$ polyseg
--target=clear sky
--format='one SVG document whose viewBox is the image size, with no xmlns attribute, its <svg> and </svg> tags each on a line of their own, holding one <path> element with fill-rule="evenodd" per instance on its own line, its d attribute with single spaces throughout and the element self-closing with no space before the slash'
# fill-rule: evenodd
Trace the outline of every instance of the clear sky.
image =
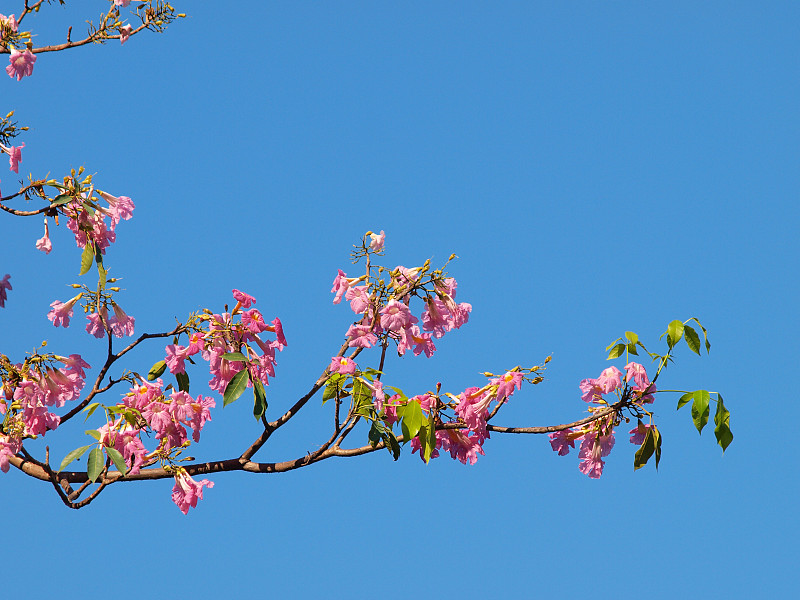
<svg viewBox="0 0 800 600">
<path fill-rule="evenodd" d="M 710 329 L 712 354 L 699 358 L 683 347 L 659 387 L 721 391 L 732 414 L 733 443 L 723 457 L 710 427 L 699 437 L 686 408 L 676 414 L 677 395 L 659 395 L 655 407 L 664 439 L 661 466 L 632 471 L 634 450 L 622 428 L 601 480 L 580 474 L 575 453 L 559 458 L 543 436 L 493 436 L 472 468 L 443 457 L 426 466 L 408 451 L 394 464 L 386 453 L 324 463 L 283 475 L 220 474 L 200 505 L 184 517 L 170 500 L 171 481 L 114 485 L 86 510 L 68 511 L 47 485 L 13 472 L 0 476 L 5 546 L 3 593 L 55 595 L 68 588 L 88 598 L 267 596 L 301 598 L 563 596 L 591 595 L 599 598 L 790 597 L 796 590 L 798 468 L 793 458 L 798 340 L 800 64 L 797 2 L 626 2 L 174 3 L 190 16 L 159 34 L 38 57 L 32 78 L 0 80 L 1 109 L 30 126 L 19 174 L 60 176 L 84 164 L 100 188 L 134 198 L 135 219 L 122 223 L 105 262 L 124 280 L 119 302 L 136 320 L 137 333 L 164 330 L 200 306 L 220 310 L 235 286 L 256 296 L 266 318 L 281 317 L 289 342 L 267 393 L 272 417 L 292 404 L 329 363 L 353 317 L 347 306 L 331 304 L 330 283 L 365 230 L 386 230 L 387 267 L 458 258 L 448 271 L 459 280 L 459 299 L 474 305 L 469 325 L 443 338 L 435 358 L 392 358 L 384 381 L 419 394 L 441 383 L 450 392 L 481 383 L 481 372 L 534 364 L 553 354 L 545 383 L 517 393 L 497 423 L 546 426 L 583 417 L 578 383 L 607 367 L 605 346 L 628 329 L 656 348 L 668 321 L 696 316 Z M 67 300 L 81 254 L 66 227 L 53 232 L 54 251 L 47 257 L 33 248 L 43 223 L 3 217 L 0 274 L 11 273 L 14 288 L 0 317 L 2 352 L 19 359 L 45 338 L 56 353 L 80 352 L 97 371 L 105 349 L 78 326 L 55 330 L 45 316 L 51 300 Z M 215 411 L 194 454 L 200 459 L 235 457 L 259 434 L 247 400 Z M 330 406 L 315 401 L 256 456 L 264 461 L 294 459 L 327 439 Z M 108 3 L 75 2 L 44 7 L 24 24 L 39 34 L 35 44 L 61 42 L 70 23 L 76 36 Z M 58 458 L 87 440 L 77 419 L 45 440 Z M 143 371 L 163 356 L 163 344 L 139 348 L 128 367 Z M 4 194 L 15 185 L 15 175 L 0 169 Z M 193 375 L 193 394 L 205 392 L 200 368 Z M 19 12 L 20 2 L 2 1 L 0 12 Z M 350 437 L 366 443 L 365 430 Z"/>
</svg>

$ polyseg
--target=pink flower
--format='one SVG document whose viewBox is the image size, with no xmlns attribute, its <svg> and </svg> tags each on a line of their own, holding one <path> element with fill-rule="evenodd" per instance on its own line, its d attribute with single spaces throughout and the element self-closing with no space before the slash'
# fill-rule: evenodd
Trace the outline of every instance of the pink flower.
<svg viewBox="0 0 800 600">
<path fill-rule="evenodd" d="M 165 361 L 171 373 L 185 373 L 185 367 L 184 360 L 188 357 L 187 348 L 180 345 L 172 344 L 165 347 L 166 353 L 167 353 Z"/>
<path fill-rule="evenodd" d="M 547 436 L 550 438 L 551 448 L 561 456 L 567 455 L 570 449 L 575 447 L 575 440 L 569 436 L 572 430 L 568 429 L 551 433 Z"/>
<path fill-rule="evenodd" d="M 341 302 L 342 297 L 348 289 L 350 285 L 345 273 L 340 268 L 336 277 L 334 280 L 331 293 L 335 293 L 335 297 L 332 303 L 337 304 Z"/>
<path fill-rule="evenodd" d="M 612 366 L 603 371 L 597 381 L 597 386 L 601 389 L 603 394 L 607 394 L 617 389 L 622 385 L 621 381 L 622 373 L 616 367 Z"/>
<path fill-rule="evenodd" d="M 523 373 L 516 371 L 509 371 L 501 378 L 493 379 L 490 383 L 498 385 L 497 394 L 497 400 L 500 401 L 512 395 L 515 389 L 520 390 L 523 377 Z"/>
<path fill-rule="evenodd" d="M 384 246 L 385 234 L 383 230 L 381 230 L 380 234 L 370 233 L 371 241 L 369 247 L 372 251 L 378 252 L 382 250 Z"/>
<path fill-rule="evenodd" d="M 409 308 L 404 304 L 392 298 L 388 303 L 381 311 L 381 316 L 380 323 L 382 328 L 389 331 L 398 332 L 407 327 L 417 322 L 417 318 L 411 315 Z"/>
<path fill-rule="evenodd" d="M 13 14 L 7 17 L 4 15 L 0 14 L 0 41 L 5 37 L 4 34 L 3 29 L 6 29 L 12 33 L 17 33 L 18 29 L 18 24 L 15 18 L 15 15 Z"/>
<path fill-rule="evenodd" d="M 97 338 L 103 338 L 105 335 L 104 321 L 107 325 L 109 322 L 107 309 L 104 307 L 100 309 L 99 313 L 93 313 L 86 316 L 89 321 L 86 327 L 86 331 Z"/>
<path fill-rule="evenodd" d="M 6 274 L 0 281 L 0 308 L 4 307 L 7 299 L 7 294 L 6 290 L 11 290 L 12 288 L 11 284 L 9 283 L 10 275 Z"/>
<path fill-rule="evenodd" d="M 603 390 L 598 386 L 597 379 L 585 379 L 580 382 L 579 387 L 582 393 L 582 400 L 586 402 L 595 402 L 602 399 Z"/>
<path fill-rule="evenodd" d="M 596 432 L 590 432 L 584 436 L 579 453 L 580 461 L 579 470 L 591 478 L 599 478 L 602 474 L 604 463 L 602 457 L 608 456 L 615 443 L 613 433 L 603 436 L 598 437 Z"/>
<path fill-rule="evenodd" d="M 5 435 L 0 432 L 0 470 L 5 473 L 7 473 L 9 469 L 9 459 L 20 451 L 22 441 L 19 439 Z"/>
<path fill-rule="evenodd" d="M 629 382 L 633 379 L 637 388 L 641 391 L 644 391 L 650 383 L 645 367 L 640 364 L 632 362 L 625 365 L 626 374 L 625 381 Z"/>
<path fill-rule="evenodd" d="M 90 368 L 90 365 L 83 360 L 79 354 L 71 354 L 68 358 L 64 357 L 59 357 L 60 361 L 65 365 L 68 371 L 73 372 L 81 379 L 85 379 L 86 376 L 84 368 Z"/>
<path fill-rule="evenodd" d="M 98 195 L 109 204 L 109 208 L 107 212 L 111 218 L 112 224 L 111 229 L 114 229 L 120 220 L 130 220 L 135 206 L 130 197 L 124 196 L 116 197 L 103 191 L 97 190 Z"/>
<path fill-rule="evenodd" d="M 370 325 L 360 324 L 351 325 L 346 334 L 350 339 L 349 346 L 353 347 L 372 348 L 377 341 L 377 336 L 372 332 L 372 328 Z"/>
<path fill-rule="evenodd" d="M 370 300 L 366 286 L 356 286 L 347 288 L 345 295 L 345 298 L 350 302 L 352 311 L 358 314 L 364 313 L 369 306 Z"/>
<path fill-rule="evenodd" d="M 22 53 L 13 48 L 10 55 L 10 65 L 6 67 L 6 71 L 11 78 L 16 77 L 19 82 L 25 76 L 31 76 L 36 58 L 28 48 Z"/>
<path fill-rule="evenodd" d="M 123 44 L 128 40 L 130 36 L 133 28 L 129 24 L 119 28 L 119 31 L 121 44 Z"/>
<path fill-rule="evenodd" d="M 198 482 L 191 478 L 185 470 L 181 468 L 175 475 L 175 484 L 173 488 L 171 496 L 173 501 L 184 514 L 187 514 L 189 509 L 197 506 L 197 502 L 203 498 L 203 487 L 213 488 L 214 483 L 206 479 L 204 479 Z"/>
<path fill-rule="evenodd" d="M 3 151 L 9 155 L 9 160 L 10 170 L 18 174 L 18 166 L 21 161 L 21 151 L 25 146 L 24 142 L 18 147 L 13 147 L 15 146 L 8 147 L 0 145 Z"/>
<path fill-rule="evenodd" d="M 373 394 L 375 410 L 379 412 L 383 409 L 383 407 L 385 400 L 385 395 L 382 382 L 380 380 L 376 380 L 369 386 L 373 389 Z"/>
<path fill-rule="evenodd" d="M 44 227 L 45 229 L 43 237 L 36 241 L 35 246 L 38 249 L 48 254 L 52 251 L 52 245 L 51 241 L 49 237 L 49 230 L 47 216 L 44 219 Z"/>
<path fill-rule="evenodd" d="M 249 295 L 234 288 L 232 291 L 234 297 L 240 305 L 244 308 L 250 308 L 251 305 L 256 303 L 256 299 Z"/>
<path fill-rule="evenodd" d="M 332 357 L 329 369 L 331 373 L 352 374 L 356 372 L 356 363 L 351 359 L 347 357 Z"/>
<path fill-rule="evenodd" d="M 114 302 L 113 307 L 114 315 L 109 322 L 112 332 L 117 337 L 130 336 L 134 336 L 134 329 L 135 319 L 129 316 Z"/>
<path fill-rule="evenodd" d="M 191 404 L 191 417 L 189 423 L 193 430 L 193 441 L 199 442 L 201 430 L 206 422 L 211 420 L 209 409 L 216 406 L 215 401 L 210 397 L 204 398 L 200 394 Z"/>
<path fill-rule="evenodd" d="M 117 6 L 126 7 L 130 4 L 131 0 L 114 0 L 115 5 Z"/>
<path fill-rule="evenodd" d="M 630 440 L 631 443 L 637 445 L 642 445 L 646 436 L 648 431 L 654 428 L 654 425 L 646 424 L 639 422 L 635 428 L 629 431 L 631 435 Z"/>
<path fill-rule="evenodd" d="M 257 309 L 253 309 L 244 312 L 241 317 L 241 321 L 250 332 L 257 334 L 266 330 L 268 326 L 266 324 L 262 315 Z"/>
<path fill-rule="evenodd" d="M 288 346 L 288 343 L 285 337 L 282 325 L 282 323 L 279 318 L 276 317 L 272 322 L 272 328 L 276 334 L 278 349 L 282 351 L 284 347 Z"/>
<path fill-rule="evenodd" d="M 76 302 L 81 298 L 82 293 L 77 295 L 65 303 L 56 300 L 49 305 L 52 307 L 47 316 L 56 327 L 58 326 L 69 327 L 69 320 L 73 315 L 73 308 Z"/>
</svg>

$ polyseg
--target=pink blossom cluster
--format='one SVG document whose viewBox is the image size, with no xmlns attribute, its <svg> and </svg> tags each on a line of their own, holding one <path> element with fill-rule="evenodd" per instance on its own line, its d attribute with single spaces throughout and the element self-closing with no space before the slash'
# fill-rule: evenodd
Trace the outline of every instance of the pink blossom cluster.
<svg viewBox="0 0 800 600">
<path fill-rule="evenodd" d="M 139 412 L 148 428 L 155 433 L 155 437 L 166 451 L 183 446 L 188 440 L 187 427 L 192 429 L 192 440 L 199 442 L 201 431 L 206 422 L 211 420 L 210 409 L 217 405 L 212 398 L 199 395 L 194 399 L 187 392 L 174 390 L 168 396 L 163 392 L 163 380 L 159 379 L 152 383 L 144 382 L 135 386 L 123 397 L 122 404 Z M 139 437 L 143 428 L 129 429 L 130 425 L 122 420 L 105 425 L 100 431 L 105 436 L 104 443 L 108 441 L 121 452 L 131 468 L 137 471 L 146 453 Z M 138 443 L 133 440 L 134 436 L 139 439 Z"/>
<path fill-rule="evenodd" d="M 281 322 L 277 317 L 268 323 L 257 309 L 250 307 L 257 302 L 255 298 L 234 288 L 233 295 L 238 303 L 231 313 L 215 314 L 207 316 L 208 330 L 190 334 L 188 346 L 173 344 L 166 347 L 166 363 L 171 373 L 185 373 L 185 359 L 198 353 L 208 362 L 212 378 L 209 382 L 209 387 L 222 394 L 235 375 L 247 367 L 251 379 L 247 386 L 251 387 L 254 380 L 260 380 L 265 386 L 269 384 L 269 377 L 275 377 L 276 350 L 281 351 L 288 345 Z M 224 355 L 231 352 L 242 352 L 248 361 L 226 359 Z M 274 333 L 277 339 L 265 341 L 259 335 L 265 332 Z M 237 314 L 241 314 L 240 321 L 236 324 L 232 318 Z"/>
<path fill-rule="evenodd" d="M 97 312 L 90 313 L 87 317 L 86 331 L 97 338 L 105 337 L 107 327 L 115 337 L 134 336 L 135 318 L 130 316 L 116 303 L 112 301 L 113 316 L 109 316 L 108 309 L 104 306 Z M 51 303 L 51 309 L 46 317 L 56 326 L 68 327 L 74 311 L 74 306 L 84 294 L 80 293 L 66 302 L 56 300 Z"/>
<path fill-rule="evenodd" d="M 482 388 L 470 387 L 458 395 L 455 410 L 456 420 L 450 422 L 462 422 L 467 427 L 455 429 L 441 429 L 436 431 L 436 449 L 431 453 L 431 458 L 439 457 L 439 449 L 450 452 L 452 458 L 458 460 L 464 464 L 474 464 L 477 460 L 478 455 L 484 455 L 483 444 L 490 436 L 487 427 L 487 420 L 489 416 L 489 407 L 492 401 L 505 402 L 515 391 L 520 389 L 524 377 L 521 371 L 508 371 L 503 376 L 493 378 Z M 425 414 L 430 414 L 431 406 L 436 400 L 434 396 L 428 394 L 411 398 L 408 401 L 418 401 Z M 418 437 L 412 439 L 412 452 L 419 450 L 421 446 Z"/>
<path fill-rule="evenodd" d="M 381 307 L 366 284 L 361 284 L 362 278 L 348 278 L 345 272 L 339 269 L 331 290 L 334 295 L 333 303 L 338 304 L 343 298 L 350 302 L 351 309 L 362 318 L 347 330 L 350 347 L 372 348 L 378 341 L 379 336 L 386 335 L 396 340 L 399 356 L 410 350 L 416 355 L 424 354 L 430 358 L 436 349 L 432 338 L 440 338 L 448 331 L 459 328 L 468 321 L 472 306 L 467 303 L 455 303 L 455 297 L 457 284 L 454 278 L 437 279 L 433 280 L 434 293 L 426 296 L 424 309 L 419 318 L 413 315 L 409 307 L 411 298 L 407 288 L 418 281 L 420 269 L 408 269 L 400 265 L 392 271 L 394 290 L 402 290 L 398 296 L 391 298 Z M 383 249 L 383 231 L 381 237 L 373 239 L 377 248 Z"/>
<path fill-rule="evenodd" d="M 18 451 L 24 437 L 43 435 L 50 430 L 55 430 L 60 422 L 60 417 L 50 412 L 47 407 L 61 408 L 68 402 L 77 399 L 85 384 L 85 369 L 90 367 L 78 354 L 73 354 L 68 357 L 54 357 L 52 362 L 60 362 L 65 366 L 58 368 L 38 364 L 33 367 L 24 368 L 21 364 L 15 365 L 14 370 L 22 375 L 22 379 L 15 383 L 11 380 L 4 382 L 3 395 L 0 399 L 0 414 L 6 415 L 4 427 L 5 433 L 0 435 L 0 469 L 6 473 L 8 469 L 8 458 Z"/>
<path fill-rule="evenodd" d="M 87 243 L 92 243 L 104 254 L 107 247 L 117 239 L 115 230 L 120 221 L 131 219 L 135 205 L 128 196 L 117 197 L 102 191 L 97 191 L 98 195 L 109 204 L 107 208 L 98 206 L 96 210 L 87 210 L 86 202 L 78 199 L 73 200 L 67 204 L 65 211 L 69 218 L 67 226 L 74 233 L 76 243 L 79 248 L 84 248 Z M 83 195 L 86 200 L 91 200 L 94 191 L 92 187 L 89 192 Z M 106 221 L 107 216 L 110 220 Z"/>
<path fill-rule="evenodd" d="M 602 474 L 604 463 L 603 458 L 609 455 L 615 443 L 614 432 L 614 414 L 581 427 L 562 430 L 549 434 L 552 449 L 562 456 L 569 454 L 570 448 L 575 448 L 575 442 L 581 440 L 579 452 L 579 470 L 591 478 L 599 478 Z M 623 373 L 613 366 L 604 370 L 597 379 L 583 379 L 579 385 L 583 401 L 597 405 L 610 405 L 602 396 L 616 392 L 624 397 L 627 393 L 631 401 L 640 406 L 654 402 L 655 384 L 650 382 L 645 367 L 640 364 L 632 362 L 625 366 L 626 371 L 623 384 Z M 631 432 L 630 442 L 640 446 L 651 425 L 636 426 Z"/>
</svg>

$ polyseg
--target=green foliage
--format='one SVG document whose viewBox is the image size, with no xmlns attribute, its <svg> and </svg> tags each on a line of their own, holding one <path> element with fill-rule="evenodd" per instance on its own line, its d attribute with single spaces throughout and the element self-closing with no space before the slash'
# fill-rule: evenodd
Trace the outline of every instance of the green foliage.
<svg viewBox="0 0 800 600">
<path fill-rule="evenodd" d="M 79 275 L 83 275 L 87 273 L 90 269 L 94 260 L 94 245 L 91 243 L 87 243 L 84 248 L 81 258 L 80 269 Z"/>
<path fill-rule="evenodd" d="M 342 395 L 344 390 L 344 384 L 346 380 L 346 376 L 339 373 L 332 374 L 327 383 L 323 392 L 322 400 L 323 404 L 332 398 Z"/>
<path fill-rule="evenodd" d="M 119 472 L 123 475 L 127 474 L 128 469 L 126 464 L 122 455 L 119 451 L 112 447 L 105 447 L 106 452 L 111 459 L 114 464 Z"/>
<path fill-rule="evenodd" d="M 710 395 L 708 391 L 704 390 L 698 390 L 693 393 L 692 418 L 699 433 L 702 433 L 702 430 L 708 422 L 709 414 L 709 405 Z"/>
<path fill-rule="evenodd" d="M 104 466 L 104 456 L 101 447 L 95 447 L 89 454 L 87 465 L 87 474 L 88 478 L 91 482 L 95 482 L 103 470 Z"/>
<path fill-rule="evenodd" d="M 153 381 L 159 377 L 165 372 L 166 368 L 166 360 L 162 360 L 155 363 L 151 368 L 148 373 L 147 378 L 149 381 Z"/>
<path fill-rule="evenodd" d="M 79 459 L 88 449 L 92 447 L 92 445 L 88 445 L 76 449 L 67 454 L 67 455 L 62 461 L 59 467 L 58 472 L 63 471 L 64 468 L 74 461 Z"/>
<path fill-rule="evenodd" d="M 264 415 L 268 407 L 264 385 L 259 379 L 253 380 L 254 400 L 254 409 L 253 413 L 256 420 L 260 420 Z"/>
<path fill-rule="evenodd" d="M 237 400 L 242 394 L 246 388 L 249 378 L 249 369 L 244 369 L 235 374 L 227 386 L 223 395 L 223 407 Z"/>
<path fill-rule="evenodd" d="M 636 453 L 634 459 L 634 470 L 637 470 L 645 465 L 655 453 L 655 464 L 657 469 L 659 465 L 661 454 L 661 437 L 660 433 L 656 427 L 652 427 L 647 430 L 643 444 Z M 638 422 L 639 427 L 644 427 L 640 419 Z"/>
<path fill-rule="evenodd" d="M 179 390 L 188 393 L 189 391 L 189 377 L 187 373 L 183 372 L 179 372 L 174 374 L 178 385 Z"/>
<path fill-rule="evenodd" d="M 724 405 L 721 394 L 717 393 L 717 408 L 714 419 L 715 425 L 715 436 L 719 445 L 722 447 L 723 453 L 733 440 L 733 435 L 730 429 L 730 413 Z"/>
<path fill-rule="evenodd" d="M 674 320 L 668 325 L 667 334 L 667 342 L 670 350 L 678 343 L 683 335 L 684 329 L 684 324 L 679 320 Z"/>
</svg>

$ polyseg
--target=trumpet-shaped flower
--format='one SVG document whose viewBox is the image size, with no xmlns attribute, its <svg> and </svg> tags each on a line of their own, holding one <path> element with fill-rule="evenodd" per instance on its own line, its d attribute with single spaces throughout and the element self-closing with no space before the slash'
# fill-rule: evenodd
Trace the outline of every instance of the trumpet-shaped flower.
<svg viewBox="0 0 800 600">
<path fill-rule="evenodd" d="M 331 362 L 329 369 L 331 373 L 352 374 L 356 372 L 356 363 L 351 359 L 347 357 L 342 357 L 336 356 L 331 358 Z"/>
<path fill-rule="evenodd" d="M 603 371 L 597 381 L 597 386 L 601 389 L 603 394 L 608 394 L 622 386 L 621 380 L 622 376 L 621 371 L 615 367 L 611 366 Z"/>
<path fill-rule="evenodd" d="M 370 235 L 371 241 L 369 247 L 372 251 L 378 252 L 383 249 L 385 240 L 385 231 L 381 230 L 380 234 L 371 233 Z"/>
<path fill-rule="evenodd" d="M 10 56 L 10 63 L 6 68 L 8 75 L 12 78 L 16 77 L 19 82 L 25 76 L 31 76 L 36 58 L 36 56 L 27 48 L 24 53 L 12 48 Z"/>
<path fill-rule="evenodd" d="M 65 303 L 56 300 L 51 303 L 51 309 L 48 314 L 48 318 L 56 327 L 59 326 L 68 327 L 70 318 L 73 316 L 73 308 L 76 302 L 81 298 L 82 294 L 79 294 L 74 297 Z"/>
<path fill-rule="evenodd" d="M 38 249 L 48 254 L 52 251 L 52 244 L 49 235 L 49 231 L 48 220 L 45 216 L 44 223 L 44 236 L 36 241 L 35 246 Z"/>
<path fill-rule="evenodd" d="M 187 514 L 189 509 L 197 506 L 198 501 L 203 499 L 203 487 L 213 488 L 214 483 L 206 479 L 197 482 L 182 468 L 175 474 L 175 482 L 171 496 L 173 501 L 184 514 Z"/>
<path fill-rule="evenodd" d="M 252 296 L 233 288 L 232 292 L 234 297 L 241 306 L 246 309 L 251 307 L 251 305 L 256 303 L 256 299 Z"/>
</svg>

